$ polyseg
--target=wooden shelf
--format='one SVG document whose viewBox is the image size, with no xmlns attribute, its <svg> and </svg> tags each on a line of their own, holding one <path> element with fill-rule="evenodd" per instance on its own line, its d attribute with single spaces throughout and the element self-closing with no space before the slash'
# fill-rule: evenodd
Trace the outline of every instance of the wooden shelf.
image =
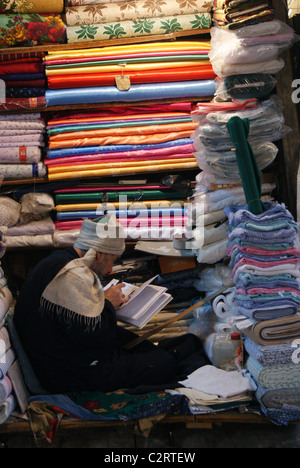
<svg viewBox="0 0 300 468">
<path fill-rule="evenodd" d="M 168 34 L 146 36 L 132 37 L 117 39 L 110 39 L 99 41 L 93 41 L 70 44 L 48 44 L 29 47 L 20 47 L 4 48 L 0 49 L 0 55 L 17 53 L 40 52 L 50 52 L 72 50 L 76 50 L 96 48 L 125 45 L 130 44 L 135 44 L 148 42 L 169 41 L 184 37 L 197 36 L 201 36 L 210 34 L 210 29 L 195 30 L 181 31 Z"/>
</svg>

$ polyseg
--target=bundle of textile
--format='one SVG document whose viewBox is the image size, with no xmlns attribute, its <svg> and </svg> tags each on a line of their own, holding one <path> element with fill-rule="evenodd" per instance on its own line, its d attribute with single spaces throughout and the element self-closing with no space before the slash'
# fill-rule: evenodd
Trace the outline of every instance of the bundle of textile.
<svg viewBox="0 0 300 468">
<path fill-rule="evenodd" d="M 44 193 L 30 193 L 22 196 L 20 200 L 16 201 L 8 197 L 1 197 L 1 205 L 3 208 L 3 216 L 0 210 L 0 228 L 3 234 L 2 242 L 5 248 L 30 247 L 51 247 L 53 244 L 53 234 L 55 230 L 55 226 L 50 216 L 54 206 L 53 198 L 49 195 Z"/>
<path fill-rule="evenodd" d="M 66 42 L 66 27 L 60 14 L 44 14 L 35 12 L 31 14 L 25 13 L 21 13 L 19 7 L 18 2 L 8 2 L 7 6 L 18 10 L 18 13 L 12 13 L 0 14 L 0 48 L 11 47 L 16 47 L 37 45 L 44 44 L 61 44 Z M 22 2 L 23 6 L 30 8 L 35 3 L 29 2 Z M 49 2 L 42 1 L 44 4 L 49 6 Z M 36 6 L 41 2 L 35 1 Z M 2 1 L 1 8 L 3 3 Z"/>
<path fill-rule="evenodd" d="M 227 126 L 231 118 L 236 117 L 249 120 L 250 128 L 248 141 L 252 146 L 253 151 L 258 167 L 261 171 L 269 167 L 275 161 L 279 149 L 273 144 L 284 137 L 291 130 L 285 126 L 285 121 L 280 102 L 275 95 L 269 99 L 259 103 L 255 100 L 247 101 L 240 103 L 220 103 L 212 105 L 199 104 L 192 114 L 194 122 L 198 122 L 198 126 L 193 135 L 195 150 L 194 154 L 199 165 L 209 182 L 214 178 L 227 180 L 227 184 L 234 184 L 239 185 L 241 181 L 239 167 L 236 156 L 236 151 L 232 151 L 232 139 Z"/>
<path fill-rule="evenodd" d="M 154 105 L 138 107 L 103 109 L 99 111 L 70 114 L 65 117 L 53 119 L 48 122 L 49 145 L 48 156 L 45 162 L 48 168 L 48 177 L 50 181 L 101 176 L 115 176 L 119 175 L 161 172 L 193 169 L 197 166 L 196 161 L 192 153 L 193 149 L 191 135 L 195 126 L 190 116 L 191 103 L 181 103 L 172 105 Z"/>
<path fill-rule="evenodd" d="M 238 1 L 232 0 L 213 0 L 213 22 L 220 27 L 231 30 L 235 30 L 247 25 L 259 24 L 273 20 L 275 16 L 272 0 L 266 0 L 262 2 L 255 0 L 242 0 Z"/>
<path fill-rule="evenodd" d="M 188 98 L 197 96 L 204 97 L 212 96 L 214 92 L 214 73 L 208 58 L 210 46 L 209 42 L 186 42 L 177 43 L 148 43 L 98 49 L 79 50 L 69 50 L 62 53 L 49 53 L 45 62 L 48 81 L 50 89 L 46 93 L 47 106 L 102 103 L 111 102 L 130 102 L 177 98 Z"/>
<path fill-rule="evenodd" d="M 1 91 L 0 110 L 6 110 L 34 108 L 44 108 L 46 104 L 45 96 L 46 88 L 46 81 L 45 68 L 43 62 L 44 53 L 36 53 L 6 54 L 1 56 L 0 67 L 0 78 L 4 85 Z"/>
<path fill-rule="evenodd" d="M 40 114 L 18 114 L 14 115 L 6 114 L 0 115 L 0 172 L 4 177 L 5 180 L 16 179 L 33 179 L 46 176 L 46 168 L 42 162 L 43 150 L 45 146 L 45 136 L 46 126 Z"/>
<path fill-rule="evenodd" d="M 133 2 L 129 2 L 122 0 L 116 2 L 98 0 L 94 0 L 79 2 L 75 2 L 68 0 L 66 10 L 67 36 L 69 43 L 110 39 L 116 39 L 130 37 L 169 34 L 179 31 L 183 31 L 209 29 L 211 25 L 211 13 L 212 1 L 200 0 L 196 0 L 192 2 L 178 2 L 174 0 L 167 2 L 159 2 L 155 1 L 150 3 L 143 0 L 137 0 Z"/>
<path fill-rule="evenodd" d="M 285 63 L 281 56 L 284 51 L 293 45 L 295 38 L 295 31 L 286 24 L 274 19 L 269 22 L 260 22 L 250 25 L 243 26 L 235 30 L 229 30 L 216 26 L 211 29 L 211 43 L 210 60 L 218 79 L 218 86 L 216 92 L 217 97 L 226 101 L 229 98 L 238 99 L 261 98 L 268 95 L 276 85 L 277 81 L 274 76 L 283 69 Z M 262 3 L 256 2 L 260 9 Z"/>
</svg>

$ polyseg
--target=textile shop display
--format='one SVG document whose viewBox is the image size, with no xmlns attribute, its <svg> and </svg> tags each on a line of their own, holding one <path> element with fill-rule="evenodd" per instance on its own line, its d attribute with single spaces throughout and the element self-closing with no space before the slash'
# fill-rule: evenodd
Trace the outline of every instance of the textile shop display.
<svg viewBox="0 0 300 468">
<path fill-rule="evenodd" d="M 178 2 L 173 0 L 169 2 L 154 2 L 150 3 L 140 0 L 133 2 L 94 2 L 92 0 L 90 4 L 85 4 L 67 5 L 66 10 L 67 35 L 68 43 L 132 37 L 168 34 L 180 31 L 198 30 L 211 28 L 211 1 L 198 0 L 191 2 Z"/>
<path fill-rule="evenodd" d="M 46 126 L 40 114 L 33 113 L 26 116 L 19 114 L 14 115 L 6 114 L 0 116 L 0 174 L 4 175 L 4 180 L 17 179 L 33 179 L 46 176 L 46 168 L 43 163 L 43 151 L 45 147 L 45 138 Z"/>
<path fill-rule="evenodd" d="M 11 47 L 31 46 L 34 44 L 62 44 L 66 42 L 66 28 L 63 22 L 61 15 L 41 14 L 36 13 L 32 14 L 28 14 L 26 13 L 21 15 L 19 14 L 0 14 L 0 48 Z"/>
</svg>

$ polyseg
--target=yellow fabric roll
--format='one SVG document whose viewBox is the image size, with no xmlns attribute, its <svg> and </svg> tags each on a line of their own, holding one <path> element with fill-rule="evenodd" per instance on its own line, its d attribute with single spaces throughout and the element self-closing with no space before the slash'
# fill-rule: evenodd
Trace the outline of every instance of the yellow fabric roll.
<svg viewBox="0 0 300 468">
<path fill-rule="evenodd" d="M 74 172 L 69 172 L 54 174 L 48 174 L 48 181 L 61 180 L 74 179 L 88 177 L 95 177 L 116 176 L 130 174 L 132 175 L 142 173 L 147 173 L 160 172 L 172 170 L 194 169 L 198 167 L 197 162 L 191 162 L 189 163 L 166 164 L 156 165 L 151 165 L 147 167 L 142 166 L 138 166 L 129 168 L 106 169 Z"/>
<path fill-rule="evenodd" d="M 52 174 L 64 172 L 68 172 L 87 171 L 96 170 L 104 168 L 117 168 L 141 166 L 148 166 L 154 163 L 151 159 L 146 161 L 137 161 L 121 162 L 109 163 L 105 162 L 101 163 L 86 165 L 87 164 L 68 166 L 69 165 L 54 167 L 49 167 L 48 170 L 49 174 Z M 193 156 L 192 158 L 188 158 L 184 159 L 184 162 L 196 162 L 196 160 Z M 178 159 L 169 159 L 168 162 L 170 164 L 174 163 L 178 163 Z M 165 163 L 165 160 L 154 161 L 157 164 L 161 164 Z"/>
<path fill-rule="evenodd" d="M 207 65 L 210 63 L 209 60 L 204 60 L 200 62 L 198 59 L 194 61 L 170 62 L 144 63 L 146 64 L 127 64 L 121 67 L 119 65 L 93 66 L 58 69 L 46 69 L 46 75 L 49 76 L 77 75 L 81 74 L 83 75 L 87 74 L 102 73 L 120 73 L 121 69 L 124 73 L 134 71 L 138 71 L 174 68 L 174 63 L 176 66 L 176 68 L 199 67 L 199 62 L 203 65 Z"/>
<path fill-rule="evenodd" d="M 210 41 L 197 42 L 185 41 L 181 41 L 180 43 L 174 42 L 151 43 L 120 46 L 115 46 L 99 48 L 76 50 L 67 50 L 61 53 L 57 53 L 57 51 L 49 51 L 47 56 L 44 60 L 48 61 L 72 58 L 104 57 L 114 55 L 119 55 L 144 52 L 168 52 L 184 50 L 191 50 L 195 51 L 202 50 L 211 50 Z"/>
<path fill-rule="evenodd" d="M 154 208 L 159 207 L 169 207 L 175 203 L 181 206 L 185 203 L 181 201 L 174 201 L 162 200 L 160 201 L 155 201 L 133 202 L 110 202 L 106 204 L 98 203 L 86 203 L 78 204 L 58 205 L 54 208 L 58 212 L 73 211 L 91 211 L 99 209 L 102 207 L 108 209 L 113 208 L 117 208 L 121 209 L 128 208 L 129 206 L 133 209 L 137 209 L 145 207 L 150 208 L 150 207 Z"/>
</svg>

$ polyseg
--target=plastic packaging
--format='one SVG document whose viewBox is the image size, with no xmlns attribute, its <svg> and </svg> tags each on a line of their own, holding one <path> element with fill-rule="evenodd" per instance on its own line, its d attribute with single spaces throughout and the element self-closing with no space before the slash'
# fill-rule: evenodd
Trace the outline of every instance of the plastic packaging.
<svg viewBox="0 0 300 468">
<path fill-rule="evenodd" d="M 243 346 L 241 336 L 239 333 L 223 334 L 215 333 L 217 334 L 213 334 L 211 349 L 211 356 L 212 364 L 216 367 L 223 370 L 228 371 L 235 371 L 242 368 L 243 362 Z"/>
<path fill-rule="evenodd" d="M 250 74 L 248 75 L 235 75 L 227 77 L 217 83 L 216 93 L 215 94 L 218 98 L 226 101 L 229 99 L 243 99 L 262 98 L 270 94 L 274 89 L 278 81 L 270 74 Z"/>
</svg>

